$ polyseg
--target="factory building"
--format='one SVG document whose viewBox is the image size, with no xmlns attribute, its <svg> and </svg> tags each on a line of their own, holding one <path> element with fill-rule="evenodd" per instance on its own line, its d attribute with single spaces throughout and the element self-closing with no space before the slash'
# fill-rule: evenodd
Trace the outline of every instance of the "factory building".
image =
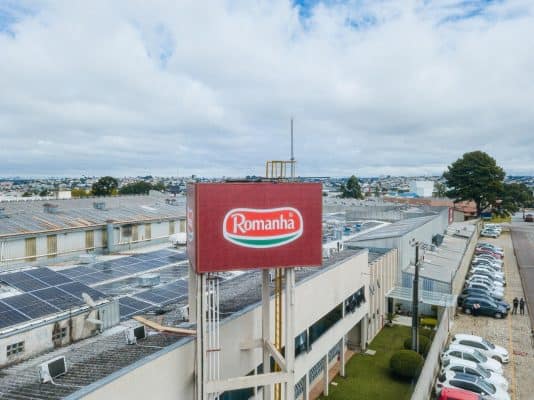
<svg viewBox="0 0 534 400">
<path fill-rule="evenodd" d="M 120 259 L 101 256 L 102 262 L 85 266 L 54 267 L 54 271 L 102 292 L 110 304 L 118 304 L 121 323 L 106 330 L 91 330 L 92 337 L 73 344 L 69 341 L 48 348 L 49 353 L 29 352 L 18 364 L 4 367 L 0 376 L 0 395 L 6 399 L 57 399 L 152 398 L 157 387 L 157 399 L 192 399 L 195 391 L 194 361 L 196 336 L 179 335 L 164 327 L 196 328 L 187 322 L 188 291 L 187 262 L 184 254 L 171 250 L 160 250 L 158 254 L 144 254 L 138 249 L 134 255 Z M 458 232 L 448 229 L 448 209 L 436 209 L 419 214 L 415 212 L 395 222 L 356 221 L 347 219 L 348 212 L 338 211 L 345 217 L 323 228 L 330 238 L 324 244 L 329 250 L 323 253 L 323 265 L 318 268 L 298 268 L 296 272 L 294 337 L 295 343 L 295 399 L 308 399 L 312 389 L 328 392 L 329 373 L 334 367 L 344 376 L 346 362 L 353 354 L 366 351 L 369 344 L 386 323 L 391 299 L 403 302 L 403 278 L 414 261 L 414 250 L 410 243 L 411 239 L 448 245 L 448 251 L 455 254 Z M 220 378 L 227 378 L 259 373 L 262 369 L 262 351 L 246 345 L 261 336 L 261 271 L 220 274 Z M 38 366 L 58 357 L 66 357 L 67 372 L 55 378 L 56 385 L 40 383 L 36 370 Z M 147 328 L 148 335 L 134 344 L 126 340 L 125 334 L 140 323 L 129 318 L 137 313 L 142 315 L 160 328 Z M 7 342 L 0 335 L 0 352 L 11 353 L 18 339 L 31 332 L 24 324 L 18 324 L 11 329 Z M 151 288 L 134 287 L 132 275 L 160 270 L 162 282 Z M 250 399 L 254 389 L 222 393 L 221 399 L 228 400 Z M 125 237 L 122 231 L 128 223 L 124 221 L 111 227 L 114 237 Z M 81 304 L 78 324 L 83 319 L 94 319 L 95 315 L 87 317 L 80 311 L 86 306 Z M 114 249 L 128 246 L 118 240 Z M 104 219 L 99 229 L 109 231 Z M 43 330 L 38 336 L 48 337 L 51 333 Z M 66 322 L 61 321 L 59 327 L 60 336 Z M 448 303 L 440 297 L 433 302 Z M 14 281 L 0 276 L 0 281 Z M 107 277 L 102 275 L 105 269 L 109 269 Z M 52 324 L 52 333 L 59 331 Z M 454 262 L 463 262 L 457 257 Z"/>
<path fill-rule="evenodd" d="M 169 235 L 179 232 L 185 232 L 185 199 L 169 201 L 162 195 L 128 196 L 78 199 L 13 201 L 0 203 L 0 270 L 18 264 L 43 264 L 75 258 L 83 254 L 97 254 L 117 252 L 168 240 Z"/>
</svg>

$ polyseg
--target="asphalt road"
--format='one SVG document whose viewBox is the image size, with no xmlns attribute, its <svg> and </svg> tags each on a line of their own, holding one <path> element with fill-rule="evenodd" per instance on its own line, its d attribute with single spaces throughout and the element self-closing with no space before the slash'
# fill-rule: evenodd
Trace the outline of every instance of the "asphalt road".
<svg viewBox="0 0 534 400">
<path fill-rule="evenodd" d="M 534 305 L 534 223 L 529 223 L 523 222 L 522 213 L 518 213 L 512 217 L 511 230 L 512 240 L 522 282 L 531 321 L 531 326 L 534 326 L 534 312 L 532 312 Z"/>
</svg>

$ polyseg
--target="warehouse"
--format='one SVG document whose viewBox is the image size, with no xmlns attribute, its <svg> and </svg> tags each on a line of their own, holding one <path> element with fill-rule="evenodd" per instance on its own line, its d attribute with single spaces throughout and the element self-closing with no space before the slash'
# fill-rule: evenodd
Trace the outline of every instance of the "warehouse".
<svg viewBox="0 0 534 400">
<path fill-rule="evenodd" d="M 4 202 L 0 204 L 0 269 L 23 263 L 40 264 L 75 258 L 82 254 L 101 254 L 127 250 L 152 243 L 167 241 L 169 236 L 177 232 L 185 232 L 185 201 L 182 197 L 170 203 L 162 194 L 148 196 L 129 196 L 56 200 L 52 202 L 36 200 Z"/>
</svg>

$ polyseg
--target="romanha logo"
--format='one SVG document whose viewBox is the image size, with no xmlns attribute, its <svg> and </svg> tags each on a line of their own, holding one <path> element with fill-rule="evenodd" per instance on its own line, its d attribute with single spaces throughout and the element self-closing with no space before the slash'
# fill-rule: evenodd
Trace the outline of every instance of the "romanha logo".
<svg viewBox="0 0 534 400">
<path fill-rule="evenodd" d="M 283 208 L 265 209 L 261 209 L 239 208 L 230 210 L 225 216 L 223 223 L 223 234 L 226 240 L 240 246 L 254 248 L 268 248 L 282 246 L 291 242 L 297 239 L 302 235 L 303 229 L 303 217 L 297 209 L 290 207 L 281 207 Z"/>
</svg>

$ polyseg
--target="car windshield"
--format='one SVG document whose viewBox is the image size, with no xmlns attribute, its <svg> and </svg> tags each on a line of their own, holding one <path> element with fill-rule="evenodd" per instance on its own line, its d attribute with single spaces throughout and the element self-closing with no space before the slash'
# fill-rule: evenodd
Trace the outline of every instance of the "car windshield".
<svg viewBox="0 0 534 400">
<path fill-rule="evenodd" d="M 486 362 L 488 360 L 486 356 L 485 356 L 480 352 L 478 350 L 474 350 L 473 355 L 474 353 L 475 358 L 481 362 Z"/>
<path fill-rule="evenodd" d="M 475 368 L 478 373 L 483 377 L 487 379 L 488 378 L 489 378 L 491 374 L 489 371 L 482 367 L 478 364 L 477 364 Z"/>
<path fill-rule="evenodd" d="M 444 368 L 448 366 L 450 364 L 450 360 L 448 359 L 447 359 L 443 361 L 443 366 Z"/>
<path fill-rule="evenodd" d="M 485 345 L 489 348 L 494 349 L 495 349 L 495 345 L 494 345 L 486 340 L 484 339 L 483 338 L 482 343 Z"/>
<path fill-rule="evenodd" d="M 488 393 L 491 394 L 495 394 L 496 390 L 495 386 L 482 379 L 478 379 L 477 381 L 478 385 Z"/>
</svg>

